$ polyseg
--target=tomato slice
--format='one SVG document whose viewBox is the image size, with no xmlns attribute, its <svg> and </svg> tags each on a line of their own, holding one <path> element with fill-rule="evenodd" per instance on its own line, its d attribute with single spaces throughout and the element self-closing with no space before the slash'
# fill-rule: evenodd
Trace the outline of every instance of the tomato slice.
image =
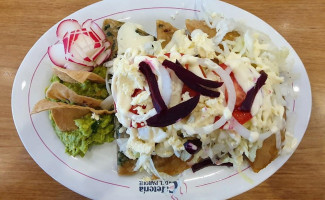
<svg viewBox="0 0 325 200">
<path fill-rule="evenodd" d="M 193 90 L 186 85 L 184 83 L 182 90 L 182 94 L 185 94 L 183 93 L 188 92 L 190 97 L 193 97 L 199 94 L 199 93 Z"/>
<path fill-rule="evenodd" d="M 232 73 L 231 71 L 230 76 L 233 82 L 235 91 L 236 93 L 236 100 L 235 107 L 239 107 L 245 99 L 246 98 L 246 94 L 243 90 L 241 86 L 239 84 L 234 76 L 233 71 Z M 222 67 L 225 70 L 227 67 L 228 66 L 223 63 L 218 66 Z M 227 89 L 225 92 L 225 98 L 227 102 L 228 98 Z M 214 73 L 217 75 L 217 74 L 215 71 Z"/>
<path fill-rule="evenodd" d="M 244 124 L 249 121 L 253 117 L 250 112 L 244 112 L 237 109 L 235 109 L 232 114 L 235 119 L 241 124 Z"/>
</svg>

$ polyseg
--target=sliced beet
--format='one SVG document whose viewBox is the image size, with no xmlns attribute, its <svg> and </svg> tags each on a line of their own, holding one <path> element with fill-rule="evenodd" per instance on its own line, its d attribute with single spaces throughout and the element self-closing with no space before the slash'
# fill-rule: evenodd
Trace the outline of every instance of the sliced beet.
<svg viewBox="0 0 325 200">
<path fill-rule="evenodd" d="M 224 83 L 215 81 L 204 79 L 196 75 L 190 71 L 186 69 L 177 61 L 174 63 L 168 60 L 163 60 L 165 61 L 161 64 L 173 70 L 180 80 L 182 80 L 187 86 L 193 90 L 194 90 L 205 96 L 215 97 L 219 97 L 220 93 L 206 88 L 204 87 L 214 88 L 218 88 Z"/>
<path fill-rule="evenodd" d="M 150 67 L 146 62 L 142 61 L 139 65 L 140 66 L 139 69 L 144 75 L 148 83 L 149 87 L 150 93 L 154 107 L 156 110 L 158 114 L 162 111 L 167 110 L 167 107 L 160 93 L 157 81 L 155 75 L 152 71 Z"/>
<path fill-rule="evenodd" d="M 197 153 L 202 147 L 202 142 L 198 139 L 194 140 L 189 140 L 186 142 L 184 144 L 185 149 L 188 153 L 193 154 Z"/>
<path fill-rule="evenodd" d="M 194 97 L 175 106 L 167 110 L 163 110 L 163 111 L 153 116 L 146 121 L 148 126 L 155 127 L 164 127 L 175 123 L 180 119 L 184 118 L 189 115 L 196 106 L 198 104 L 200 97 L 200 95 L 198 95 Z"/>
<path fill-rule="evenodd" d="M 205 159 L 200 162 L 193 165 L 192 165 L 191 169 L 192 168 L 193 173 L 194 173 L 206 167 L 211 166 L 225 166 L 230 167 L 234 165 L 231 163 L 223 163 L 219 165 L 214 164 L 211 160 L 210 158 L 207 158 Z"/>
<path fill-rule="evenodd" d="M 260 77 L 258 78 L 256 83 L 255 86 L 250 89 L 247 93 L 246 97 L 242 103 L 239 109 L 240 110 L 246 112 L 250 112 L 251 110 L 251 108 L 257 93 L 260 89 L 265 83 L 267 79 L 268 75 L 262 70 L 260 73 Z"/>
</svg>

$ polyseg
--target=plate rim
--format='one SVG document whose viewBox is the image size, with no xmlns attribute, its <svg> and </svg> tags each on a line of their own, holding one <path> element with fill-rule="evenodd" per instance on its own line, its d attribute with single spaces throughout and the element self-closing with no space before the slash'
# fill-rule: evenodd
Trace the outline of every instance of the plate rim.
<svg viewBox="0 0 325 200">
<path fill-rule="evenodd" d="M 82 195 L 87 196 L 83 193 L 80 193 L 77 191 L 69 187 L 62 183 L 46 171 L 39 162 L 39 161 L 34 158 L 30 152 L 29 149 L 25 143 L 17 126 L 17 120 L 15 114 L 14 115 L 15 110 L 13 102 L 14 101 L 15 93 L 14 88 L 18 88 L 18 81 L 17 76 L 19 76 L 22 72 L 22 67 L 31 53 L 35 47 L 36 44 L 51 31 L 52 28 L 53 30 L 60 21 L 58 23 L 54 25 L 43 34 L 33 45 L 24 58 L 22 62 L 17 71 L 13 84 L 11 96 L 11 108 L 15 126 L 18 134 L 25 148 L 29 154 L 38 165 L 49 175 L 55 180 L 66 187 Z M 304 65 L 303 65 L 303 69 L 307 79 L 309 89 L 308 92 L 309 92 L 308 96 L 310 96 L 309 103 L 310 101 L 310 105 L 308 109 L 309 111 L 307 119 L 307 125 L 301 137 L 302 139 L 306 132 L 310 119 L 312 107 L 312 96 L 310 83 L 307 71 Z M 287 44 L 293 51 L 297 56 L 302 64 L 304 64 L 291 45 L 287 42 L 283 36 L 267 23 L 263 20 L 249 12 L 233 5 L 225 2 L 221 2 L 227 4 L 233 7 L 235 7 L 263 21 L 267 26 L 271 27 L 274 31 L 276 33 L 282 38 L 284 39 Z M 235 194 L 235 196 L 240 194 L 258 185 L 263 182 L 271 176 L 283 166 L 292 155 L 295 151 L 290 154 L 290 155 L 282 164 L 278 169 L 277 169 L 266 178 L 257 184 L 255 186 L 255 184 L 250 188 L 243 191 L 237 194 Z M 96 4 L 102 3 L 103 2 L 98 2 L 93 4 L 92 4 L 85 7 L 75 12 L 64 18 L 65 19 L 74 14 L 78 12 L 82 12 L 92 6 Z M 298 144 L 299 146 L 301 142 L 301 139 Z"/>
</svg>

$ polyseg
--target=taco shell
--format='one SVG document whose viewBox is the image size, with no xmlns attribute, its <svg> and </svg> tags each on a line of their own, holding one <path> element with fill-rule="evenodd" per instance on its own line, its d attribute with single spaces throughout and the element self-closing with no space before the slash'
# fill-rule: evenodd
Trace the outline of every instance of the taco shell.
<svg viewBox="0 0 325 200">
<path fill-rule="evenodd" d="M 77 126 L 75 126 L 74 120 L 80 118 L 89 113 L 94 113 L 98 115 L 106 114 L 110 114 L 114 113 L 114 111 L 102 110 L 96 110 L 92 108 L 75 105 L 66 104 L 61 102 L 54 102 L 46 99 L 42 99 L 44 100 L 39 101 L 34 107 L 31 113 L 31 114 L 35 114 L 46 110 L 51 110 L 53 119 L 58 127 L 61 131 L 71 131 L 77 129 Z"/>
<path fill-rule="evenodd" d="M 46 97 L 52 99 L 57 100 L 64 101 L 68 100 L 71 104 L 72 103 L 83 106 L 88 106 L 94 108 L 99 108 L 102 101 L 90 97 L 79 95 L 77 93 L 70 89 L 66 86 L 58 82 L 53 82 L 47 90 L 46 93 Z"/>
<path fill-rule="evenodd" d="M 94 73 L 86 71 L 78 71 L 65 69 L 55 66 L 53 68 L 53 73 L 57 76 L 62 80 L 66 82 L 73 83 L 83 83 L 87 80 L 98 83 L 105 83 L 105 79 L 98 75 Z"/>
</svg>

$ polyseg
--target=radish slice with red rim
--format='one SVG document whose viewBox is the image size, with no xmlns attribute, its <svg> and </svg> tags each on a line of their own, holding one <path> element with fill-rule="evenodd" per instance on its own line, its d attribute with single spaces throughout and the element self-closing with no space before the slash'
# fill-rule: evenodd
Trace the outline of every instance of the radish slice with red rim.
<svg viewBox="0 0 325 200">
<path fill-rule="evenodd" d="M 66 69 L 80 71 L 92 71 L 93 69 L 93 67 L 90 67 L 84 66 L 74 63 L 67 61 L 64 66 Z"/>
<path fill-rule="evenodd" d="M 67 32 L 70 32 L 76 30 L 81 29 L 81 27 L 77 20 L 71 19 L 68 19 L 61 21 L 57 28 L 56 34 L 59 39 L 62 40 L 64 36 Z"/>
<path fill-rule="evenodd" d="M 48 49 L 48 54 L 50 59 L 53 63 L 53 64 L 57 66 L 65 68 L 64 67 L 64 66 L 67 61 L 65 59 L 64 49 L 64 45 L 62 44 L 57 44 L 50 46 Z"/>
<path fill-rule="evenodd" d="M 91 23 L 94 21 L 91 19 L 87 19 L 87 20 L 83 22 L 82 27 L 83 28 L 89 29 L 91 25 Z"/>
<path fill-rule="evenodd" d="M 106 39 L 105 35 L 103 31 L 96 23 L 92 21 L 90 28 L 93 32 L 94 30 L 95 35 L 96 33 L 97 35 L 101 40 L 105 40 Z"/>
</svg>

